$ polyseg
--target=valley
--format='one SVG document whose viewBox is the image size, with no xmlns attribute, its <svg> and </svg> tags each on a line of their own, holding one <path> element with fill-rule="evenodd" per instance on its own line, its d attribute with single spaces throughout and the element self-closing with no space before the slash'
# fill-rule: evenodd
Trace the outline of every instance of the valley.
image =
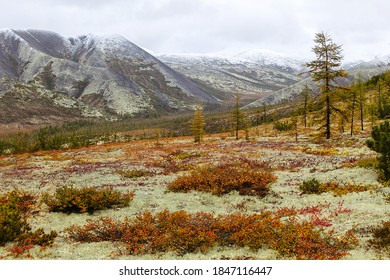
<svg viewBox="0 0 390 280">
<path fill-rule="evenodd" d="M 68 37 L 49 31 L 0 29 L 0 211 L 4 233 L 0 241 L 0 259 L 176 259 L 248 260 L 253 259 L 315 259 L 376 260 L 389 258 L 388 229 L 390 190 L 386 163 L 388 150 L 388 120 L 390 116 L 390 68 L 388 56 L 369 61 L 345 63 L 348 76 L 341 70 L 325 84 L 316 84 L 303 67 L 305 60 L 267 50 L 253 50 L 230 54 L 151 54 L 119 35 L 84 35 Z M 336 67 L 341 58 L 336 56 Z"/>
</svg>

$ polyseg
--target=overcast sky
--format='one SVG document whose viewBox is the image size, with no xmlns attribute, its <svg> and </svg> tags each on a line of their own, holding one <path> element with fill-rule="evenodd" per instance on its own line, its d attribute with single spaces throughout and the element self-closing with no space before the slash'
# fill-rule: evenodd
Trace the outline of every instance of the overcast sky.
<svg viewBox="0 0 390 280">
<path fill-rule="evenodd" d="M 337 44 L 343 45 L 343 52 L 346 60 L 362 58 L 367 59 L 379 56 L 390 54 L 390 1 L 386 0 L 181 0 L 13 0 L 0 0 L 1 7 L 0 28 L 26 29 L 30 28 L 54 31 L 67 36 L 72 36 L 90 33 L 119 34 L 136 44 L 157 53 L 184 52 L 213 52 L 226 51 L 230 52 L 253 49 L 269 49 L 298 56 L 312 57 L 311 50 L 315 33 L 323 31 L 329 34 Z"/>
</svg>

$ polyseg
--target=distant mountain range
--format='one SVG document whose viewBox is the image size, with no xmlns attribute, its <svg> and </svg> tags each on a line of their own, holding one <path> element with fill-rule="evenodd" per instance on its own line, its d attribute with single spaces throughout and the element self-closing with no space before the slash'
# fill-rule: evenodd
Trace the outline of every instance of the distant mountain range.
<svg viewBox="0 0 390 280">
<path fill-rule="evenodd" d="M 262 106 L 263 103 L 271 104 L 285 100 L 291 100 L 300 93 L 306 84 L 315 91 L 316 85 L 307 75 L 301 75 L 305 72 L 304 65 L 306 60 L 268 50 L 251 50 L 234 54 L 162 54 L 157 57 L 176 70 L 196 81 L 207 85 L 210 89 L 222 91 L 224 96 L 228 95 L 232 96 L 237 93 L 248 96 L 252 95 L 260 98 L 244 106 L 244 108 L 252 108 Z M 377 58 L 371 61 L 350 61 L 341 66 L 348 71 L 349 77 L 343 83 L 347 83 L 360 77 L 363 81 L 390 69 L 390 55 Z"/>
<path fill-rule="evenodd" d="M 74 37 L 66 37 L 50 31 L 0 29 L 0 124 L 20 123 L 25 124 L 39 124 L 85 117 L 116 118 L 123 116 L 156 115 L 171 112 L 188 111 L 198 104 L 215 106 L 229 100 L 238 93 L 253 101 L 248 107 L 257 106 L 263 102 L 271 103 L 290 98 L 299 91 L 304 84 L 311 83 L 309 79 L 300 75 L 305 60 L 267 50 L 253 50 L 232 54 L 165 54 L 153 55 L 118 35 L 103 36 L 90 34 Z M 390 67 L 390 56 L 367 62 L 357 62 L 346 65 L 349 72 L 367 78 L 384 71 Z"/>
<path fill-rule="evenodd" d="M 182 73 L 196 82 L 204 85 L 213 92 L 220 92 L 220 96 L 227 97 L 231 97 L 237 93 L 245 95 L 262 96 L 267 93 L 276 91 L 297 82 L 302 79 L 298 74 L 304 62 L 303 60 L 267 50 L 254 50 L 234 54 L 236 55 L 220 54 L 163 54 L 156 56 L 162 61 L 177 71 Z"/>
<path fill-rule="evenodd" d="M 390 55 L 374 59 L 375 60 L 364 62 L 365 61 L 354 62 L 350 62 L 344 65 L 343 64 L 343 69 L 347 70 L 348 76 L 349 77 L 339 80 L 340 85 L 346 85 L 355 80 L 360 79 L 364 81 L 369 79 L 375 75 L 377 75 L 389 70 L 390 70 Z M 263 103 L 271 104 L 276 103 L 281 101 L 290 100 L 294 98 L 300 94 L 300 93 L 307 84 L 313 91 L 313 92 L 317 92 L 317 87 L 310 77 L 306 77 L 294 84 L 274 92 L 269 93 L 265 96 L 264 96 L 253 102 L 243 107 L 247 109 L 262 106 Z"/>
</svg>

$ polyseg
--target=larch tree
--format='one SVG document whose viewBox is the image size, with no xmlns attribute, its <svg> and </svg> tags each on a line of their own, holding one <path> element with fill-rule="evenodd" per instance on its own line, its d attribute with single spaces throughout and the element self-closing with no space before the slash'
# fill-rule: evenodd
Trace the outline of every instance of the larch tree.
<svg viewBox="0 0 390 280">
<path fill-rule="evenodd" d="M 200 144 L 201 141 L 203 136 L 205 133 L 204 128 L 206 124 L 205 119 L 205 118 L 203 115 L 203 111 L 201 107 L 199 106 L 198 105 L 195 109 L 194 116 L 191 126 L 191 131 L 193 132 L 195 144 L 196 143 Z"/>
<path fill-rule="evenodd" d="M 311 94 L 311 90 L 307 84 L 306 84 L 303 89 L 301 93 L 302 102 L 303 108 L 303 120 L 304 126 L 306 129 L 307 125 L 307 117 L 309 101 L 309 98 Z"/>
<path fill-rule="evenodd" d="M 350 136 L 353 136 L 354 126 L 355 109 L 358 101 L 358 93 L 357 86 L 354 84 L 352 84 L 349 96 L 351 104 L 350 105 L 351 119 Z"/>
<path fill-rule="evenodd" d="M 234 133 L 237 141 L 239 138 L 239 130 L 245 128 L 246 124 L 245 120 L 244 115 L 240 108 L 239 101 L 241 96 L 238 94 L 236 94 L 235 97 L 235 103 L 234 108 L 231 112 L 231 122 Z"/>
<path fill-rule="evenodd" d="M 361 131 L 364 131 L 364 111 L 366 100 L 366 94 L 367 90 L 366 90 L 365 86 L 360 77 L 359 76 L 356 86 L 356 88 L 358 96 L 358 102 L 360 118 Z"/>
<path fill-rule="evenodd" d="M 330 140 L 331 134 L 331 115 L 333 110 L 335 109 L 333 105 L 332 100 L 334 90 L 337 86 L 335 81 L 337 78 L 346 76 L 346 72 L 340 68 L 342 58 L 342 50 L 341 46 L 334 43 L 330 36 L 321 31 L 320 33 L 316 33 L 314 41 L 315 45 L 312 50 L 316 54 L 316 59 L 305 64 L 308 69 L 308 73 L 310 73 L 313 80 L 318 83 L 321 97 L 325 107 L 325 128 L 326 138 Z"/>
<path fill-rule="evenodd" d="M 267 103 L 263 102 L 262 104 L 263 112 L 263 122 L 266 123 L 267 123 Z"/>
</svg>

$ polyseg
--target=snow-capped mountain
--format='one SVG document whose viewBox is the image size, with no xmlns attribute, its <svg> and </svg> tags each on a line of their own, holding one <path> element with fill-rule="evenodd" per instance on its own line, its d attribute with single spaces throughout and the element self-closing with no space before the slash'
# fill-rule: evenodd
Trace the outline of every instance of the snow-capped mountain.
<svg viewBox="0 0 390 280">
<path fill-rule="evenodd" d="M 156 55 L 164 61 L 183 62 L 196 62 L 226 64 L 226 63 L 235 64 L 241 64 L 261 66 L 269 66 L 278 67 L 292 72 L 301 70 L 305 61 L 302 59 L 285 54 L 265 49 L 256 49 L 252 50 L 248 50 L 236 53 L 216 52 L 218 53 L 180 53 L 164 54 Z"/>
<path fill-rule="evenodd" d="M 165 112 L 178 112 L 192 108 L 196 104 L 218 104 L 230 99 L 237 93 L 245 96 L 247 102 L 257 100 L 253 105 L 260 104 L 265 101 L 271 103 L 292 98 L 308 80 L 299 75 L 306 60 L 267 50 L 252 50 L 235 53 L 183 54 L 167 54 L 153 55 L 119 35 L 98 35 L 90 34 L 73 37 L 67 37 L 50 31 L 0 29 L 0 124 L 22 119 L 39 124 L 42 120 L 75 118 L 80 117 L 100 117 L 111 118 L 123 115 L 147 115 Z M 352 62 L 345 65 L 349 73 L 354 73 L 364 78 L 369 78 L 390 68 L 390 55 L 367 62 Z"/>
<path fill-rule="evenodd" d="M 288 71 L 299 71 L 302 69 L 305 62 L 303 59 L 295 57 L 282 53 L 276 52 L 271 50 L 263 49 L 256 49 L 254 50 L 248 50 L 237 54 L 234 56 L 242 61 L 247 63 L 251 63 L 257 65 L 271 66 L 278 67 L 284 69 Z"/>
<path fill-rule="evenodd" d="M 352 81 L 356 81 L 359 79 L 364 81 L 369 79 L 374 76 L 390 70 L 390 54 L 370 61 L 363 62 L 363 61 L 350 62 L 343 64 L 342 68 L 346 69 L 348 76 L 338 81 L 341 85 L 345 86 L 349 85 Z M 310 77 L 307 77 L 294 84 L 274 92 L 262 97 L 255 101 L 245 106 L 246 109 L 251 108 L 260 107 L 263 103 L 272 104 L 282 101 L 291 100 L 298 96 L 306 85 L 310 87 L 314 93 L 318 93 L 318 89 L 315 82 L 314 83 Z"/>
<path fill-rule="evenodd" d="M 162 61 L 170 66 L 174 69 L 184 74 L 216 94 L 218 93 L 221 99 L 228 98 L 237 93 L 250 96 L 257 95 L 261 96 L 267 93 L 275 91 L 295 83 L 301 79 L 297 74 L 302 67 L 303 61 L 289 56 L 266 50 L 256 50 L 232 54 L 224 53 L 210 53 L 206 54 L 188 53 L 161 54 L 156 56 Z"/>
<path fill-rule="evenodd" d="M 15 81 L 42 86 L 44 92 L 48 90 L 61 95 L 67 104 L 80 104 L 91 107 L 103 113 L 116 114 L 149 114 L 155 112 L 187 109 L 200 102 L 207 103 L 215 103 L 219 100 L 204 91 L 199 86 L 134 44 L 119 35 L 95 35 L 91 34 L 74 37 L 66 37 L 53 32 L 37 30 L 22 30 L 0 29 L 0 78 Z M 3 90 L 0 94 L 1 99 L 6 95 L 6 83 L 2 82 Z M 12 97 L 12 93 L 8 93 L 7 98 Z"/>
<path fill-rule="evenodd" d="M 375 68 L 382 67 L 390 66 L 390 55 L 386 55 L 384 56 L 378 57 L 370 61 L 363 61 L 351 68 L 354 69 L 371 69 Z"/>
</svg>

